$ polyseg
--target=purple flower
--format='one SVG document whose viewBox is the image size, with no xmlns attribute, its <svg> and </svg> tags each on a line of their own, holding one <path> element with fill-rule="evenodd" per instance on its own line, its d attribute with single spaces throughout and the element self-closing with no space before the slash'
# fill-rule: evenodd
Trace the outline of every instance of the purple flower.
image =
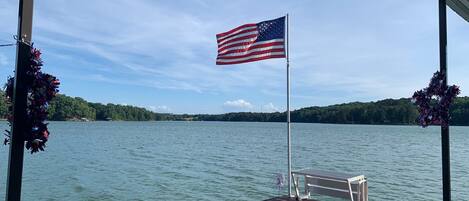
<svg viewBox="0 0 469 201">
<path fill-rule="evenodd" d="M 61 82 L 54 76 L 47 74 L 41 72 L 42 61 L 41 58 L 41 53 L 38 49 L 31 47 L 30 61 L 29 68 L 27 68 L 27 73 L 26 82 L 28 94 L 27 116 L 25 120 L 28 128 L 24 134 L 26 143 L 25 147 L 31 150 L 31 153 L 38 152 L 39 150 L 44 151 L 45 144 L 47 141 L 50 133 L 49 133 L 46 122 L 44 123 L 47 117 L 47 110 L 48 102 L 54 98 L 58 92 L 58 88 Z M 10 103 L 8 119 L 11 126 L 14 118 L 11 104 L 13 93 L 14 77 L 9 77 L 5 87 L 5 95 Z M 10 140 L 10 131 L 6 131 L 4 144 L 8 144 Z"/>
<path fill-rule="evenodd" d="M 417 91 L 413 94 L 412 99 L 412 103 L 416 104 L 418 108 L 419 114 L 418 120 L 419 124 L 423 127 L 430 125 L 439 125 L 448 126 L 449 120 L 449 107 L 456 97 L 460 92 L 459 86 L 454 85 L 449 87 L 443 85 L 444 74 L 443 74 L 438 71 L 436 71 L 431 79 L 428 87 Z M 431 102 L 433 97 L 435 97 L 437 104 L 431 107 Z"/>
</svg>

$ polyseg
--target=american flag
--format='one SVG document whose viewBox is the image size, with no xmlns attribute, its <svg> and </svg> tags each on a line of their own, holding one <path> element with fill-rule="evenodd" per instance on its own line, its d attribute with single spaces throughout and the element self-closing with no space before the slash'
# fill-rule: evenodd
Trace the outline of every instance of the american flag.
<svg viewBox="0 0 469 201">
<path fill-rule="evenodd" d="M 264 21 L 256 24 L 245 24 L 224 33 L 217 34 L 218 52 L 216 63 L 218 65 L 223 65 L 244 63 L 273 58 L 285 58 L 286 55 L 285 50 L 285 17 L 281 17 L 273 20 Z"/>
</svg>

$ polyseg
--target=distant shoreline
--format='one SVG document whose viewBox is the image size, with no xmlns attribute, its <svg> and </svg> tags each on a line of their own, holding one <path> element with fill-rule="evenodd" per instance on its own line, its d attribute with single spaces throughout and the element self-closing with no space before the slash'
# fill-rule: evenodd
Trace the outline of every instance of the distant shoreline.
<svg viewBox="0 0 469 201">
<path fill-rule="evenodd" d="M 96 121 L 87 121 L 90 122 L 121 122 L 188 122 L 201 122 L 222 123 L 276 123 L 283 124 L 287 122 L 266 122 L 244 121 L 190 121 L 168 120 L 160 120 L 154 121 L 156 120 L 142 121 L 128 121 L 124 120 L 114 121 L 94 120 Z M 354 126 L 352 125 L 363 126 L 402 126 L 417 127 L 421 127 L 417 124 L 361 124 L 339 123 L 320 123 L 298 122 L 290 122 L 293 124 L 311 124 L 332 125 L 347 125 Z M 80 121 L 47 121 L 50 122 L 71 122 L 82 123 L 86 123 L 88 122 Z M 468 127 L 469 125 L 450 125 L 450 127 Z M 427 127 L 439 127 L 439 125 L 431 125 Z"/>
<path fill-rule="evenodd" d="M 193 121 L 171 120 L 156 120 L 140 121 L 124 120 L 110 121 L 102 120 L 84 121 L 62 120 L 47 120 L 47 122 L 73 122 L 77 123 L 94 122 L 203 122 L 224 123 L 277 123 L 281 124 L 287 122 L 268 122 L 248 121 Z M 415 124 L 374 124 L 342 123 L 325 123 L 305 122 L 290 122 L 293 124 L 312 124 L 333 125 L 347 125 L 368 126 L 366 125 L 373 126 L 403 126 L 416 127 L 420 127 L 419 125 Z M 452 127 L 468 127 L 469 125 L 449 125 Z M 431 125 L 428 127 L 439 127 L 439 125 Z M 5 119 L 0 119 L 0 123 L 2 121 L 8 121 Z"/>
<path fill-rule="evenodd" d="M 236 112 L 221 114 L 182 114 L 160 113 L 153 112 L 145 108 L 127 105 L 93 103 L 85 100 L 79 97 L 72 97 L 60 94 L 50 102 L 48 110 L 49 114 L 47 118 L 51 121 L 163 121 L 208 121 L 231 122 L 286 122 L 286 112 L 273 112 L 269 113 L 257 112 Z M 402 98 L 398 99 L 387 99 L 371 102 L 354 102 L 324 106 L 315 106 L 307 107 L 291 111 L 291 121 L 297 123 L 312 123 L 358 125 L 417 125 L 418 112 L 416 107 L 409 98 Z M 451 118 L 450 125 L 465 126 L 469 126 L 469 97 L 457 97 L 450 109 Z M 7 117 L 7 104 L 0 99 L 0 117 Z"/>
</svg>

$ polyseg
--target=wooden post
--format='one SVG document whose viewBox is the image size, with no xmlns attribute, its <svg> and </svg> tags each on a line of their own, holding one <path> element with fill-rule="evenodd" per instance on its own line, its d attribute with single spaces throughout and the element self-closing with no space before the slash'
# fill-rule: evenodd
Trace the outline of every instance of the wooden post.
<svg viewBox="0 0 469 201">
<path fill-rule="evenodd" d="M 449 130 L 449 121 L 447 125 L 441 125 L 441 141 L 442 163 L 442 174 L 443 196 L 443 201 L 451 201 L 451 189 L 450 166 L 450 153 Z M 439 0 L 439 41 L 440 63 L 440 71 L 444 76 L 443 81 L 443 85 L 447 87 L 447 28 L 446 5 L 446 0 Z M 450 111 L 445 111 L 447 116 Z"/>
<path fill-rule="evenodd" d="M 5 201 L 21 201 L 21 193 L 22 175 L 23 167 L 25 122 L 26 117 L 27 97 L 27 86 L 25 86 L 26 69 L 29 64 L 30 47 L 29 45 L 31 40 L 33 8 L 33 0 L 20 0 L 19 3 L 18 26 L 18 35 L 16 61 L 15 79 L 13 93 L 13 115 L 14 119 L 12 125 L 10 147 L 6 193 Z"/>
</svg>

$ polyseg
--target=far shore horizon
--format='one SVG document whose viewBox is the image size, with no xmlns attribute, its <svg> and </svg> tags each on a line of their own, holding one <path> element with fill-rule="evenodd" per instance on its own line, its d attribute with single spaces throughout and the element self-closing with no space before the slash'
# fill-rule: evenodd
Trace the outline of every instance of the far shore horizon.
<svg viewBox="0 0 469 201">
<path fill-rule="evenodd" d="M 55 120 L 46 122 L 69 122 L 74 123 L 97 122 L 199 122 L 222 123 L 274 123 L 283 124 L 287 122 L 278 122 L 246 121 L 213 121 L 197 120 L 193 121 L 177 120 L 150 120 L 146 121 L 124 120 L 111 121 L 101 120 L 85 121 L 63 120 Z M 290 122 L 293 124 L 310 124 L 333 125 L 356 126 L 395 126 L 418 127 L 422 127 L 416 123 L 414 124 L 380 124 L 378 123 L 374 124 L 354 123 L 328 123 L 308 122 Z M 450 127 L 469 127 L 469 125 L 450 125 Z M 427 127 L 440 127 L 440 125 L 430 125 Z M 0 119 L 0 122 L 7 122 L 7 120 L 5 119 Z"/>
<path fill-rule="evenodd" d="M 232 122 L 286 122 L 286 112 L 251 112 L 247 111 L 241 112 L 231 112 L 216 114 L 194 114 L 160 113 L 151 111 L 147 108 L 134 106 L 109 103 L 105 104 L 89 102 L 80 97 L 71 97 L 60 93 L 50 104 L 48 118 L 51 121 L 209 121 Z M 338 124 L 389 125 L 417 125 L 418 112 L 417 106 L 412 103 L 410 98 L 401 98 L 397 99 L 387 98 L 387 99 L 365 102 L 359 101 L 321 106 L 313 106 L 305 107 L 291 111 L 291 121 L 297 123 L 315 123 Z M 469 126 L 469 97 L 465 96 L 456 99 L 450 110 L 452 118 L 449 125 L 464 126 Z M 6 119 L 7 104 L 4 100 L 0 100 L 0 117 Z"/>
</svg>

